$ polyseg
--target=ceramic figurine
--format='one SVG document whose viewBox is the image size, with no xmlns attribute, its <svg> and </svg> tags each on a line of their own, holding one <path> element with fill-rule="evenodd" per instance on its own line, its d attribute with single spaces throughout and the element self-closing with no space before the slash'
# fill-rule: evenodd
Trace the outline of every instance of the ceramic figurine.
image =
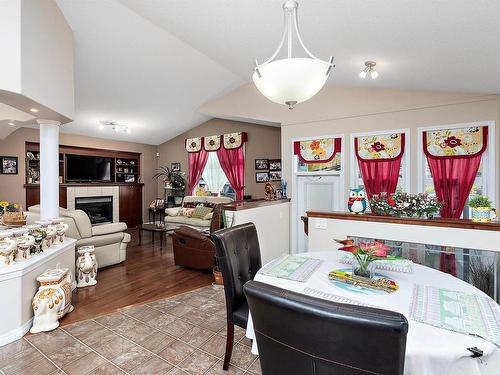
<svg viewBox="0 0 500 375">
<path fill-rule="evenodd" d="M 15 263 L 14 259 L 17 246 L 17 241 L 12 238 L 13 234 L 12 231 L 2 231 L 0 234 L 0 268 L 3 267 L 9 266 Z"/>
<path fill-rule="evenodd" d="M 367 206 L 365 190 L 362 188 L 357 188 L 353 189 L 350 189 L 350 193 L 348 203 L 348 208 L 351 213 L 356 214 L 363 214 L 366 210 Z"/>
<path fill-rule="evenodd" d="M 42 221 L 36 221 L 36 224 L 38 224 L 42 227 L 37 231 L 41 234 L 40 251 L 44 251 L 48 249 L 51 245 L 51 239 L 55 232 L 55 229 L 48 228 L 52 222 L 44 220 L 40 220 Z"/>
<path fill-rule="evenodd" d="M 77 251 L 79 255 L 76 262 L 76 270 L 75 270 L 77 281 L 77 287 L 80 288 L 94 285 L 97 283 L 96 279 L 98 266 L 95 254 L 94 253 L 94 246 L 82 246 Z"/>
<path fill-rule="evenodd" d="M 269 182 L 268 181 L 265 185 L 265 199 L 268 201 L 272 201 L 277 199 L 276 192 L 276 191 L 273 185 Z"/>
<path fill-rule="evenodd" d="M 17 244 L 17 249 L 15 255 L 15 261 L 17 262 L 27 260 L 30 256 L 31 248 L 35 243 L 35 238 L 29 234 L 29 229 L 25 227 L 13 229 L 14 236 L 16 240 Z"/>
<path fill-rule="evenodd" d="M 51 269 L 38 276 L 37 281 L 41 284 L 33 299 L 32 305 L 34 312 L 33 326 L 30 330 L 31 333 L 36 333 L 44 331 L 49 331 L 53 330 L 59 326 L 59 319 L 63 317 L 66 313 L 73 311 L 73 307 L 71 303 L 72 292 L 71 287 L 71 274 L 67 268 L 63 269 Z"/>
<path fill-rule="evenodd" d="M 64 242 L 65 238 L 65 234 L 68 229 L 69 229 L 69 225 L 65 223 L 63 218 L 54 218 L 56 219 L 52 219 L 52 223 L 55 225 L 56 229 L 57 238 L 56 239 L 56 243 L 61 244 Z"/>
</svg>

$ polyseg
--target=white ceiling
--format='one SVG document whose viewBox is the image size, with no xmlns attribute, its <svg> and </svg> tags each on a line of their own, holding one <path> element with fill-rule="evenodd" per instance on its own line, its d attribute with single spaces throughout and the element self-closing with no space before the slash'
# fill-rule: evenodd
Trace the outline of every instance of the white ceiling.
<svg viewBox="0 0 500 375">
<path fill-rule="evenodd" d="M 75 124 L 65 125 L 66 131 L 102 136 L 97 130 L 97 120 L 119 121 L 132 127 L 133 133 L 121 135 L 122 139 L 158 144 L 198 124 L 207 118 L 195 112 L 203 104 L 250 80 L 254 59 L 261 61 L 269 57 L 278 43 L 282 30 L 282 0 L 57 0 L 75 33 L 76 73 L 76 100 L 77 114 Z M 410 89 L 495 93 L 500 92 L 500 50 L 497 46 L 500 35 L 500 1 L 442 0 L 438 1 L 418 0 L 301 0 L 299 7 L 299 22 L 303 39 L 310 50 L 321 58 L 327 59 L 330 54 L 334 55 L 337 67 L 330 77 L 330 84 L 352 86 L 387 87 Z M 357 76 L 365 60 L 376 60 L 380 77 L 376 80 L 362 80 Z"/>
</svg>

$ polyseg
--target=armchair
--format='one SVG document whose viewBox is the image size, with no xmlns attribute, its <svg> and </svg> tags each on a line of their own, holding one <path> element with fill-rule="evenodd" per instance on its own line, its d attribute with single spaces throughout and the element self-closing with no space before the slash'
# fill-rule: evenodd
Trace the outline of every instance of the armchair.
<svg viewBox="0 0 500 375">
<path fill-rule="evenodd" d="M 126 248 L 131 239 L 130 234 L 126 233 L 127 225 L 124 223 L 114 223 L 92 226 L 90 220 L 85 212 L 81 210 L 68 210 L 60 207 L 60 215 L 69 226 L 66 236 L 77 240 L 76 244 L 76 248 L 81 246 L 92 245 L 95 247 L 95 253 L 99 267 L 103 267 L 123 262 L 126 258 Z M 26 216 L 28 225 L 40 219 L 40 207 L 37 205 L 28 208 L 28 212 Z"/>
</svg>

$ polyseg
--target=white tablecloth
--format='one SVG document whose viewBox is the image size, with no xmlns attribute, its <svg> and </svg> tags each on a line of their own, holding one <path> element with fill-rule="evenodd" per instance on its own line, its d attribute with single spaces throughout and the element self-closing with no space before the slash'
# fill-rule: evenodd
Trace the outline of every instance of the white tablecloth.
<svg viewBox="0 0 500 375">
<path fill-rule="evenodd" d="M 483 339 L 438 328 L 408 319 L 410 303 L 414 284 L 421 284 L 479 294 L 484 294 L 471 285 L 459 279 L 431 268 L 415 264 L 413 273 L 401 273 L 386 271 L 382 272 L 397 282 L 400 286 L 399 290 L 393 293 L 380 295 L 368 295 L 345 290 L 335 286 L 328 280 L 328 273 L 334 269 L 346 268 L 345 264 L 337 263 L 339 251 L 305 253 L 300 255 L 325 260 L 307 282 L 303 283 L 257 274 L 255 280 L 300 293 L 307 287 L 329 293 L 343 296 L 367 304 L 402 313 L 407 317 L 409 324 L 407 339 L 405 366 L 405 375 L 414 375 L 433 374 L 440 375 L 451 374 L 470 375 L 491 374 L 500 375 L 500 349 L 493 344 Z M 252 353 L 258 354 L 258 350 L 251 315 L 249 314 L 246 336 L 253 340 Z M 479 359 L 471 359 L 468 347 L 476 347 L 484 351 L 484 355 Z"/>
</svg>

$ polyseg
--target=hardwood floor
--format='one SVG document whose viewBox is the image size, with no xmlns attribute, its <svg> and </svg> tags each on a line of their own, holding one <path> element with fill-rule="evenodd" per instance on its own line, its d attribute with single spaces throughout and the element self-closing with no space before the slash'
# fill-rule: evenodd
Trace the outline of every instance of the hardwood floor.
<svg viewBox="0 0 500 375">
<path fill-rule="evenodd" d="M 98 282 L 96 286 L 78 289 L 73 292 L 73 299 L 74 311 L 67 315 L 60 321 L 62 326 L 79 321 L 88 319 L 115 311 L 120 308 L 136 304 L 141 304 L 188 291 L 211 284 L 213 276 L 210 271 L 202 272 L 181 267 L 174 265 L 172 243 L 170 235 L 164 243 L 163 253 L 160 251 L 159 240 L 157 235 L 155 244 L 151 243 L 150 235 L 143 233 L 143 245 L 138 244 L 138 230 L 130 230 L 132 240 L 127 249 L 127 260 L 121 264 L 103 268 L 98 270 Z"/>
</svg>

